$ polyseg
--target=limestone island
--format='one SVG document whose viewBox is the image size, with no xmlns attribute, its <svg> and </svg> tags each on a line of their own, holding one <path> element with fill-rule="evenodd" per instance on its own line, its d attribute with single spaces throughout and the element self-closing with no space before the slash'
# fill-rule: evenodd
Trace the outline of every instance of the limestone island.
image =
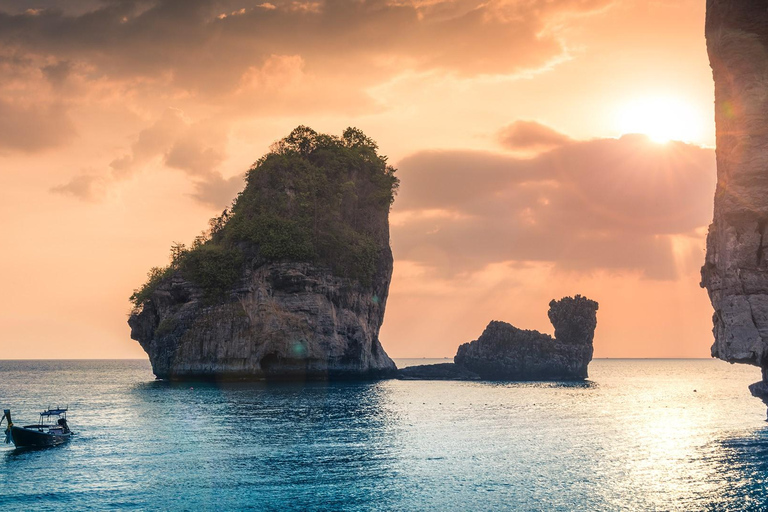
<svg viewBox="0 0 768 512">
<path fill-rule="evenodd" d="M 768 404 L 768 175 L 768 79 L 768 10 L 763 2 L 738 2 L 727 0 L 708 0 L 705 31 L 709 58 L 715 84 L 715 104 L 717 183 L 714 200 L 714 216 L 708 232 L 705 263 L 701 270 L 701 285 L 707 289 L 714 311 L 712 356 L 731 362 L 755 365 L 762 369 L 762 380 L 750 386 L 751 393 Z"/>
<path fill-rule="evenodd" d="M 393 376 L 397 368 L 381 346 L 378 336 L 383 319 L 394 262 L 389 242 L 389 213 L 399 182 L 384 156 L 377 154 L 377 145 L 359 130 L 350 127 L 339 137 L 321 134 L 301 125 L 279 142 L 246 173 L 246 186 L 233 202 L 190 247 L 178 243 L 172 247 L 170 266 L 150 270 L 148 281 L 131 295 L 133 310 L 128 321 L 132 336 L 148 354 L 154 374 L 161 379 L 316 379 L 339 378 L 363 379 Z"/>
<path fill-rule="evenodd" d="M 582 380 L 588 377 L 588 365 L 592 358 L 594 333 L 597 323 L 598 303 L 580 295 L 550 301 L 548 315 L 555 329 L 555 337 L 535 331 L 519 329 L 506 322 L 491 321 L 478 339 L 460 346 L 452 363 L 408 367 L 397 371 L 400 379 L 436 380 L 495 380 L 518 381 L 545 380 Z"/>
</svg>

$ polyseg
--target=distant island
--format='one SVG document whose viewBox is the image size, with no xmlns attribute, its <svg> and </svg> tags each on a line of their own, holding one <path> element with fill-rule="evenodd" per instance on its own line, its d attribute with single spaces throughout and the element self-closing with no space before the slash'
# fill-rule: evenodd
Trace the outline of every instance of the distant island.
<svg viewBox="0 0 768 512">
<path fill-rule="evenodd" d="M 132 336 L 148 354 L 155 376 L 166 379 L 216 378 L 225 379 L 285 378 L 290 379 L 374 378 L 394 375 L 396 367 L 380 344 L 378 336 L 386 305 L 393 266 L 389 237 L 389 211 L 399 184 L 395 171 L 377 151 L 377 144 L 358 129 L 349 128 L 339 137 L 323 134 L 301 125 L 277 143 L 247 171 L 245 188 L 228 208 L 210 222 L 210 229 L 189 245 L 173 244 L 170 266 L 150 269 L 147 282 L 131 295 L 133 310 L 128 321 Z"/>
<path fill-rule="evenodd" d="M 550 301 L 548 315 L 555 329 L 555 337 L 535 331 L 519 329 L 506 322 L 491 321 L 478 339 L 459 347 L 453 363 L 414 366 L 399 370 L 398 375 L 401 379 L 436 380 L 496 380 L 519 381 L 542 380 L 582 380 L 588 377 L 588 365 L 592 358 L 594 333 L 597 323 L 596 315 L 598 303 L 585 297 L 578 295 Z"/>
</svg>

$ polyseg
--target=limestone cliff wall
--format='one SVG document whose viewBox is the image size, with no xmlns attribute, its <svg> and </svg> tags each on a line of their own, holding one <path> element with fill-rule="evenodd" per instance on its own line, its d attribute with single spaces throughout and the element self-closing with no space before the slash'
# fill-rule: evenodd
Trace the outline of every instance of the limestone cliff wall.
<svg viewBox="0 0 768 512">
<path fill-rule="evenodd" d="M 187 378 L 285 378 L 292 379 L 385 377 L 396 369 L 380 344 L 378 334 L 383 319 L 392 267 L 392 258 L 389 252 L 373 286 L 365 287 L 355 281 L 334 276 L 328 270 L 305 263 L 269 263 L 250 271 L 231 293 L 229 301 L 207 306 L 202 290 L 177 275 L 160 285 L 142 311 L 129 319 L 131 334 L 149 354 L 154 373 L 160 378 L 180 379 Z"/>
<path fill-rule="evenodd" d="M 712 356 L 728 361 L 757 365 L 763 368 L 764 382 L 768 365 L 768 245 L 768 8 L 764 2 L 721 0 L 708 0 L 706 22 L 707 47 L 715 85 L 715 112 L 717 147 L 717 186 L 715 196 L 713 221 L 709 228 L 706 259 L 702 271 L 702 286 L 707 288 L 714 310 Z M 760 397 L 765 382 L 751 388 Z"/>
</svg>

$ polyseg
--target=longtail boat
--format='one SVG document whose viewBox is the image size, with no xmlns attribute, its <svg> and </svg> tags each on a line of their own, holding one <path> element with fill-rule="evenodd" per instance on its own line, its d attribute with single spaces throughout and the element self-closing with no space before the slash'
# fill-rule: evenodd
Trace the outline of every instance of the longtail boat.
<svg viewBox="0 0 768 512">
<path fill-rule="evenodd" d="M 46 447 L 59 445 L 69 440 L 73 434 L 69 428 L 66 415 L 68 408 L 55 407 L 47 409 L 40 413 L 40 421 L 36 424 L 20 427 L 13 424 L 10 409 L 5 409 L 3 415 L 0 419 L 0 425 L 5 419 L 7 422 L 5 442 L 8 444 L 13 443 L 17 448 L 26 447 Z"/>
</svg>

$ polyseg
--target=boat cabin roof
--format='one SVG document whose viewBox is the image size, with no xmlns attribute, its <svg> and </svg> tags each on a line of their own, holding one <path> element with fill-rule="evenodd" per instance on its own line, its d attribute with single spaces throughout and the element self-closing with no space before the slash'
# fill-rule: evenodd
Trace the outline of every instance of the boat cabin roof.
<svg viewBox="0 0 768 512">
<path fill-rule="evenodd" d="M 60 408 L 50 409 L 50 408 L 40 413 L 40 416 L 44 416 L 48 417 L 53 416 L 59 416 L 66 413 L 68 409 L 69 408 Z"/>
</svg>

